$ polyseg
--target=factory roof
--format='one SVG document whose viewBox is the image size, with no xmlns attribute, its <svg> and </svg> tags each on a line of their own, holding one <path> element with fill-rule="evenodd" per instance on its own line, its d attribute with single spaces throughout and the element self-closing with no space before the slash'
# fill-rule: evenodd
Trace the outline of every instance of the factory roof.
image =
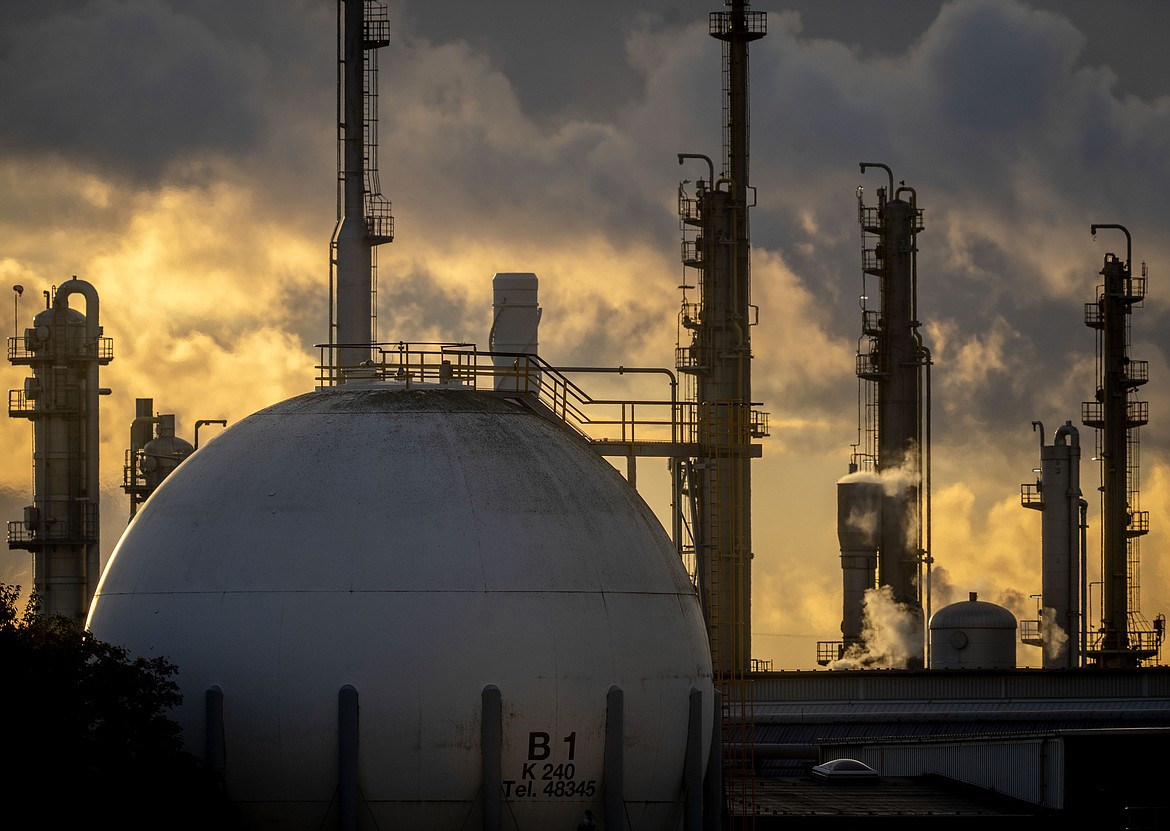
<svg viewBox="0 0 1170 831">
<path fill-rule="evenodd" d="M 935 828 L 985 827 L 994 821 L 998 830 L 1044 827 L 1043 818 L 1052 816 L 1053 812 L 1028 803 L 941 777 L 928 775 L 912 777 L 880 777 L 874 782 L 831 783 L 817 780 L 810 776 L 757 778 L 752 785 L 756 809 L 754 825 L 758 831 L 807 827 L 828 828 L 854 828 L 861 819 L 871 829 L 885 821 L 892 827 L 919 826 L 928 821 Z"/>
</svg>

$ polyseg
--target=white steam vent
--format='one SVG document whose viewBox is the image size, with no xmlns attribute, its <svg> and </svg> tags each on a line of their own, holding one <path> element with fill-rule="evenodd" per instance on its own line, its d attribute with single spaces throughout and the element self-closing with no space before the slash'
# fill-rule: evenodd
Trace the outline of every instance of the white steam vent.
<svg viewBox="0 0 1170 831">
<path fill-rule="evenodd" d="M 540 374 L 533 363 L 523 355 L 538 355 L 538 327 L 542 311 L 538 304 L 538 277 L 533 273 L 497 273 L 493 278 L 493 322 L 489 337 L 489 351 L 500 353 L 493 360 L 496 371 L 495 389 L 537 393 L 540 383 Z"/>
</svg>

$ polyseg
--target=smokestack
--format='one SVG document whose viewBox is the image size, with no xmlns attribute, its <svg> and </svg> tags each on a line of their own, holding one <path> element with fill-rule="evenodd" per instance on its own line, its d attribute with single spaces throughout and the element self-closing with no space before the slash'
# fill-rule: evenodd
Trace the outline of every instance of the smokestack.
<svg viewBox="0 0 1170 831">
<path fill-rule="evenodd" d="M 343 76 L 340 107 L 342 137 L 341 214 L 333 239 L 336 259 L 337 311 L 337 343 L 342 346 L 339 356 L 341 368 L 354 367 L 370 358 L 372 315 L 371 292 L 372 246 L 368 238 L 364 210 L 364 192 L 365 174 L 363 154 L 365 128 L 363 78 L 365 60 L 362 45 L 364 22 L 364 0 L 343 0 L 344 10 L 341 45 L 341 65 Z"/>
<path fill-rule="evenodd" d="M 841 624 L 843 646 L 846 651 L 863 640 L 865 591 L 875 588 L 882 512 L 882 485 L 876 481 L 866 481 L 848 477 L 838 482 L 838 532 L 843 580 L 843 614 Z"/>
<path fill-rule="evenodd" d="M 1079 548 L 1079 503 L 1082 497 L 1079 480 L 1080 452 L 1078 432 L 1069 420 L 1057 430 L 1052 446 L 1041 448 L 1041 473 L 1044 490 L 1042 522 L 1042 606 L 1052 610 L 1052 623 L 1059 627 L 1066 636 L 1080 629 L 1079 574 L 1081 555 Z M 1078 638 L 1068 638 L 1066 650 L 1044 649 L 1043 664 L 1044 668 L 1073 668 L 1079 665 Z"/>
<path fill-rule="evenodd" d="M 376 271 L 373 247 L 393 240 L 393 221 L 389 203 L 378 190 L 376 161 L 377 83 L 376 49 L 389 43 L 389 24 L 383 4 L 367 0 L 342 0 L 339 12 L 339 90 L 338 114 L 340 153 L 338 220 L 331 243 L 332 284 L 336 289 L 336 298 L 331 297 L 330 338 L 339 348 L 334 356 L 339 368 L 337 380 L 344 382 L 346 374 L 369 362 L 376 337 Z"/>
</svg>

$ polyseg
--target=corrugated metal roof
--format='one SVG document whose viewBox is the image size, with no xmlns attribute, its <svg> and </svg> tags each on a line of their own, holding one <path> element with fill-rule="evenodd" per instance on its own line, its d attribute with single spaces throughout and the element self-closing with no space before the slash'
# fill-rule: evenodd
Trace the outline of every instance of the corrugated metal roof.
<svg viewBox="0 0 1170 831">
<path fill-rule="evenodd" d="M 980 794 L 936 777 L 882 777 L 874 784 L 829 784 L 814 781 L 806 776 L 756 780 L 754 796 L 759 818 L 791 820 L 798 818 L 848 819 L 909 818 L 928 818 L 939 821 L 939 828 L 958 818 L 981 818 L 999 820 L 1010 817 L 1034 817 L 1045 813 L 1041 808 L 987 793 Z"/>
<path fill-rule="evenodd" d="M 808 744 L 825 745 L 866 740 L 872 741 L 901 742 L 919 739 L 924 740 L 955 739 L 982 740 L 995 737 L 1038 737 L 1056 735 L 1074 731 L 1133 728 L 1134 722 L 1121 719 L 1069 719 L 1062 720 L 1003 721 L 995 720 L 937 722 L 903 722 L 875 721 L 785 724 L 756 724 L 753 733 L 754 742 L 762 744 Z M 1170 719 L 1160 726 L 1170 730 Z"/>
<path fill-rule="evenodd" d="M 1029 669 L 881 670 L 834 670 L 792 671 L 750 674 L 747 679 L 751 699 L 757 703 L 849 701 L 975 700 L 1060 699 L 1080 698 L 1085 699 L 1170 698 L 1170 667 L 1159 666 L 1132 670 L 1112 669 L 1049 670 Z"/>
<path fill-rule="evenodd" d="M 895 721 L 910 721 L 996 718 L 1001 720 L 1022 719 L 1119 718 L 1163 721 L 1170 721 L 1170 698 L 1129 699 L 1113 698 L 1089 699 L 1060 699 L 939 701 L 927 699 L 897 701 L 757 702 L 753 705 L 754 719 L 757 723 L 783 722 L 884 720 Z"/>
</svg>

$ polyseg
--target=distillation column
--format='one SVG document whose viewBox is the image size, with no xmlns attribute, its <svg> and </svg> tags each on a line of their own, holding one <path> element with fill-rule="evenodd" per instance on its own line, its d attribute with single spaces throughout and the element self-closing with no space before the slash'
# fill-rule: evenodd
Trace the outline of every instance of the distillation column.
<svg viewBox="0 0 1170 831">
<path fill-rule="evenodd" d="M 1146 276 L 1132 277 L 1129 231 L 1118 225 L 1092 225 L 1094 236 L 1099 228 L 1121 229 L 1127 237 L 1127 258 L 1123 261 L 1112 253 L 1105 254 L 1096 303 L 1085 304 L 1085 324 L 1096 330 L 1098 376 L 1095 400 L 1082 404 L 1083 423 L 1098 430 L 1098 457 L 1101 461 L 1102 617 L 1099 638 L 1085 656 L 1103 666 L 1133 667 L 1156 655 L 1163 633 L 1160 628 L 1152 631 L 1140 614 L 1138 599 L 1140 585 L 1139 538 L 1148 532 L 1148 512 L 1139 510 L 1137 447 L 1138 428 L 1148 422 L 1148 403 L 1135 399 L 1135 388 L 1148 380 L 1148 363 L 1128 358 L 1129 322 L 1133 307 L 1144 299 Z"/>
<path fill-rule="evenodd" d="M 371 347 L 376 339 L 376 246 L 393 240 L 393 221 L 389 203 L 380 192 L 376 163 L 377 129 L 377 82 L 376 49 L 389 44 L 389 24 L 384 5 L 370 0 L 339 0 L 345 5 L 339 33 L 339 71 L 342 76 L 338 118 L 339 134 L 339 185 L 338 218 L 331 245 L 331 294 L 335 286 L 336 297 L 330 297 L 330 332 L 333 343 L 340 347 L 332 358 L 337 364 L 339 382 L 371 359 Z"/>
<path fill-rule="evenodd" d="M 691 342 L 679 349 L 678 369 L 694 379 L 695 437 L 701 455 L 684 463 L 691 496 L 696 575 L 708 628 L 716 674 L 743 673 L 751 668 L 751 491 L 750 460 L 753 435 L 761 435 L 752 413 L 750 327 L 753 323 L 750 288 L 747 43 L 766 35 L 766 14 L 746 11 L 747 2 L 728 0 L 729 12 L 711 12 L 709 34 L 723 43 L 725 90 L 725 170 L 717 179 L 711 159 L 697 154 L 679 154 L 679 162 L 698 158 L 707 164 L 707 178 L 698 180 L 693 200 L 680 191 L 680 212 L 683 223 L 696 230 L 694 242 L 684 241 L 684 264 L 699 270 L 699 303 L 684 305 L 684 325 Z"/>
<path fill-rule="evenodd" d="M 879 310 L 863 310 L 863 334 L 857 357 L 857 370 L 864 394 L 861 409 L 865 448 L 851 463 L 851 473 L 862 473 L 881 482 L 882 496 L 877 516 L 876 587 L 888 586 L 897 605 L 912 618 L 910 630 L 918 642 L 905 644 L 908 667 L 923 666 L 925 659 L 923 593 L 927 580 L 922 567 L 930 561 L 923 544 L 924 498 L 927 491 L 923 476 L 929 454 L 925 410 L 928 405 L 923 376 L 930 362 L 928 350 L 923 346 L 917 318 L 917 234 L 924 229 L 921 209 L 917 207 L 914 189 L 902 185 L 895 190 L 891 170 L 884 164 L 860 163 L 861 173 L 871 166 L 886 170 L 890 189 L 878 188 L 878 206 L 869 208 L 859 201 L 859 217 L 864 235 L 872 237 L 873 247 L 863 247 L 863 271 L 879 279 Z M 862 616 L 856 608 L 845 609 L 842 624 L 844 646 L 863 645 L 863 632 L 856 630 Z M 852 571 L 870 568 L 873 559 L 842 551 L 845 585 L 850 588 L 862 577 Z M 847 601 L 852 603 L 857 591 L 851 589 Z"/>
<path fill-rule="evenodd" d="M 28 418 L 33 425 L 33 504 L 24 509 L 24 520 L 8 522 L 8 547 L 33 552 L 33 589 L 41 596 L 41 614 L 61 614 L 84 624 L 100 575 L 99 395 L 109 392 L 99 387 L 98 369 L 113 359 L 112 339 L 101 336 L 98 294 L 91 284 L 73 277 L 51 293 L 45 292 L 47 307 L 34 317 L 32 327 L 9 341 L 9 360 L 15 365 L 31 366 L 33 375 L 25 380 L 24 389 L 9 392 L 9 416 Z M 85 314 L 68 306 L 73 294 L 85 299 Z"/>
<path fill-rule="evenodd" d="M 685 419 L 697 449 L 694 457 L 678 460 L 689 501 L 696 581 L 707 627 L 715 680 L 720 697 L 724 797 L 729 823 L 751 809 L 753 722 L 749 690 L 743 675 L 752 668 L 751 635 L 751 459 L 756 448 L 751 439 L 767 434 L 752 406 L 750 327 L 755 323 L 750 297 L 748 98 L 748 43 L 766 35 L 766 13 L 748 11 L 746 0 L 727 0 L 728 11 L 709 14 L 709 34 L 723 43 L 724 113 L 724 167 L 717 179 L 713 162 L 700 154 L 679 154 L 680 165 L 688 158 L 705 161 L 707 178 L 697 180 L 691 199 L 684 183 L 680 186 L 679 207 L 684 234 L 683 264 L 698 271 L 699 301 L 687 303 L 685 278 L 676 365 L 688 385 L 686 396 L 692 417 Z"/>
<path fill-rule="evenodd" d="M 1056 430 L 1052 445 L 1044 445 L 1043 426 L 1038 420 L 1032 426 L 1040 432 L 1040 476 L 1035 486 L 1024 485 L 1022 489 L 1022 505 L 1042 512 L 1042 592 L 1040 600 L 1040 618 L 1036 623 L 1036 638 L 1024 641 L 1043 647 L 1042 664 L 1045 669 L 1074 668 L 1080 664 L 1084 583 L 1084 553 L 1080 542 L 1081 516 L 1086 505 L 1080 489 L 1080 458 L 1079 433 L 1070 421 Z"/>
</svg>

